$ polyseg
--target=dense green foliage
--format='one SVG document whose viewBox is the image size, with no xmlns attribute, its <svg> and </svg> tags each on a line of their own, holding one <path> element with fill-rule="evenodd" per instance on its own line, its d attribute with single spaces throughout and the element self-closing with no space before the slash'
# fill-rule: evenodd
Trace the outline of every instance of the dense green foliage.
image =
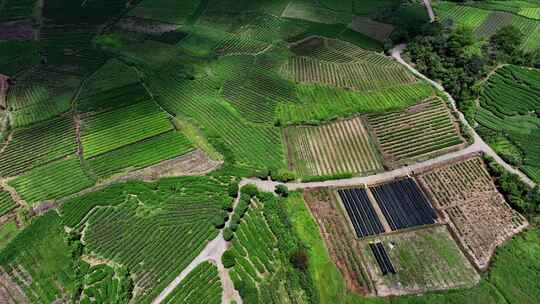
<svg viewBox="0 0 540 304">
<path fill-rule="evenodd" d="M 167 304 L 180 304 L 184 303 L 205 304 L 217 304 L 222 303 L 221 300 L 222 289 L 220 279 L 218 275 L 218 271 L 216 266 L 210 262 L 203 262 L 189 273 L 174 290 L 163 302 Z"/>
<path fill-rule="evenodd" d="M 4 191 L 0 188 L 0 216 L 2 216 L 11 211 L 17 207 L 17 205 L 12 199 L 9 193 Z"/>
</svg>

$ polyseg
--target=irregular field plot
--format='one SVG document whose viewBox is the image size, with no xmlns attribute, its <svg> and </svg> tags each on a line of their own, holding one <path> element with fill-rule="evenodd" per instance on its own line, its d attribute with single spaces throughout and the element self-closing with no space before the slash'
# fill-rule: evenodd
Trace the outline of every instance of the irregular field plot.
<svg viewBox="0 0 540 304">
<path fill-rule="evenodd" d="M 341 173 L 359 173 L 363 174 L 378 171 L 383 169 L 378 153 L 373 144 L 367 131 L 363 125 L 361 117 L 357 117 L 349 120 L 342 120 L 324 125 L 315 127 L 304 126 L 298 127 L 291 127 L 286 130 L 290 154 L 289 157 L 294 169 L 304 176 L 323 175 L 329 175 Z"/>
<path fill-rule="evenodd" d="M 109 259 L 126 267 L 134 274 L 135 290 L 139 290 L 134 301 L 138 303 L 149 303 L 197 256 L 207 243 L 218 234 L 211 220 L 220 215 L 221 206 L 231 198 L 227 196 L 226 184 L 208 177 L 182 177 L 184 178 L 165 179 L 155 183 L 130 182 L 123 184 L 114 185 L 104 190 L 76 198 L 62 205 L 60 212 L 66 225 L 70 227 L 86 226 L 83 240 L 87 251 L 102 258 Z"/>
<path fill-rule="evenodd" d="M 27 128 L 17 129 L 11 135 L 12 139 L 7 144 L 4 150 L 0 154 L 0 176 L 6 177 L 16 175 L 31 169 L 75 152 L 76 150 L 75 130 L 72 119 L 69 117 L 52 120 L 46 123 Z"/>
<path fill-rule="evenodd" d="M 194 14 L 200 4 L 201 0 L 187 0 L 183 1 L 169 0 L 142 0 L 134 9 L 129 12 L 129 15 L 148 19 L 179 24 L 184 24 L 191 15 Z"/>
<path fill-rule="evenodd" d="M 478 27 L 487 19 L 490 12 L 486 10 L 476 8 L 467 6 L 460 6 L 453 3 L 437 1 L 433 7 L 438 17 L 441 21 L 448 20 L 452 20 L 456 23 L 463 26 L 468 27 L 475 29 Z"/>
<path fill-rule="evenodd" d="M 507 204 L 502 196 L 497 190 L 484 166 L 483 162 L 478 156 L 465 161 L 449 165 L 422 175 L 419 179 L 427 190 L 434 203 L 435 207 L 441 211 L 449 223 L 451 228 L 458 237 L 463 247 L 473 259 L 479 268 L 483 269 L 487 267 L 495 248 L 513 235 L 526 227 L 527 221 Z"/>
<path fill-rule="evenodd" d="M 116 173 L 136 169 L 147 167 L 158 163 L 162 161 L 174 158 L 186 154 L 195 148 L 188 139 L 180 133 L 172 131 L 166 133 L 129 145 L 123 147 L 108 153 L 103 154 L 89 160 L 90 168 L 100 177 L 107 177 Z"/>
<path fill-rule="evenodd" d="M 458 148 L 458 145 L 464 144 L 464 140 L 460 135 L 460 131 L 455 119 L 446 105 L 441 99 L 435 99 L 411 107 L 404 111 L 382 114 L 376 114 L 368 116 L 368 121 L 376 136 L 375 137 L 386 161 L 392 163 L 406 162 L 410 160 L 417 160 L 433 154 Z"/>
<path fill-rule="evenodd" d="M 31 170 L 9 182 L 10 185 L 14 187 L 22 198 L 30 204 L 45 200 L 60 198 L 77 192 L 94 185 L 95 181 L 88 176 L 86 174 L 81 167 L 80 160 L 76 157 L 72 156 L 71 158 L 59 160 Z"/>
<path fill-rule="evenodd" d="M 216 266 L 210 262 L 207 261 L 202 263 L 194 269 L 187 275 L 167 298 L 162 302 L 168 304 L 197 303 L 204 304 L 220 304 L 222 296 L 222 286 L 218 274 L 218 270 Z"/>
<path fill-rule="evenodd" d="M 380 234 L 385 232 L 385 229 L 382 224 L 377 213 L 374 208 L 371 202 L 366 189 L 356 188 L 357 189 L 350 188 L 352 189 L 341 189 L 337 191 L 341 201 L 348 215 L 354 229 L 358 237 L 364 237 L 370 235 Z"/>
<path fill-rule="evenodd" d="M 378 296 L 399 295 L 424 292 L 428 290 L 438 290 L 471 287 L 479 281 L 480 277 L 474 268 L 461 251 L 453 239 L 445 226 L 441 225 L 410 232 L 379 236 L 374 240 L 362 242 L 362 253 L 365 259 Z M 378 242 L 383 246 L 394 269 L 394 274 L 389 270 L 384 274 L 375 256 L 371 247 Z"/>
<path fill-rule="evenodd" d="M 115 110 L 92 115 L 82 120 L 81 141 L 85 160 L 99 155 L 159 134 L 172 130 L 173 126 L 168 118 L 168 114 L 164 112 L 151 100 L 147 100 L 139 103 Z"/>
<path fill-rule="evenodd" d="M 504 12 L 493 12 L 488 15 L 486 20 L 478 27 L 475 30 L 475 34 L 480 37 L 490 37 L 496 33 L 499 29 L 511 24 L 514 17 L 514 15 L 510 13 Z"/>
<path fill-rule="evenodd" d="M 361 249 L 360 244 L 343 208 L 335 197 L 332 190 L 325 188 L 309 189 L 304 191 L 304 198 L 320 229 L 325 242 L 326 246 L 333 261 L 338 267 L 346 282 L 348 289 L 360 292 L 367 292 L 370 290 L 368 278 L 365 272 L 363 264 L 362 257 L 359 253 Z"/>
<path fill-rule="evenodd" d="M 411 227 L 436 223 L 437 216 L 430 203 L 422 191 L 413 179 L 406 179 L 394 182 L 372 187 L 370 189 L 379 207 L 392 230 L 396 230 Z"/>
</svg>

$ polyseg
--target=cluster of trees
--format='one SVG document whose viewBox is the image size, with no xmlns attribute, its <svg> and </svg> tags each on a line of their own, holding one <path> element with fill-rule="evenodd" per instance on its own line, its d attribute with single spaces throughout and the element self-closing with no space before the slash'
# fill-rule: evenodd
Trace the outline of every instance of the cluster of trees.
<svg viewBox="0 0 540 304">
<path fill-rule="evenodd" d="M 532 188 L 522 182 L 520 178 L 515 174 L 510 173 L 501 166 L 491 157 L 486 156 L 484 157 L 491 175 L 495 177 L 495 182 L 499 190 L 505 197 L 512 207 L 528 217 L 532 222 L 539 222 L 540 218 L 540 190 L 538 186 Z"/>
<path fill-rule="evenodd" d="M 508 26 L 501 29 L 487 41 L 477 38 L 471 28 L 454 27 L 451 22 L 441 23 L 436 22 L 428 27 L 423 27 L 421 32 L 410 42 L 407 49 L 418 70 L 430 78 L 440 81 L 446 89 L 457 101 L 460 109 L 470 121 L 473 121 L 476 111 L 476 105 L 474 101 L 479 95 L 480 89 L 477 84 L 479 80 L 486 76 L 488 71 L 501 63 L 509 63 L 529 66 L 540 67 L 540 50 L 526 51 L 520 48 L 524 35 L 516 27 Z"/>
</svg>

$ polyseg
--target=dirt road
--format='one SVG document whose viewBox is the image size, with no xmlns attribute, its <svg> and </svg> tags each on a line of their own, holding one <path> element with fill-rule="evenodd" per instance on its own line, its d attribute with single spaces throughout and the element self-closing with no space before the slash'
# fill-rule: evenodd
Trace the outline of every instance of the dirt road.
<svg viewBox="0 0 540 304">
<path fill-rule="evenodd" d="M 434 12 L 432 8 L 431 1 L 429 0 L 423 0 L 424 6 L 426 7 L 430 20 L 430 22 L 434 22 L 435 20 L 435 16 Z"/>
</svg>

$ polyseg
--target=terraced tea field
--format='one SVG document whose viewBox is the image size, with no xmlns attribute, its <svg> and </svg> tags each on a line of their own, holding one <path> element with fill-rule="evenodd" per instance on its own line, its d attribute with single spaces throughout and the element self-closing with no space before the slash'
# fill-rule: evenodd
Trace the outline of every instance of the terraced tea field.
<svg viewBox="0 0 540 304">
<path fill-rule="evenodd" d="M 383 169 L 380 157 L 363 123 L 362 118 L 358 117 L 353 119 L 343 120 L 315 127 L 305 126 L 287 128 L 285 132 L 288 141 L 289 159 L 293 169 L 297 171 L 303 176 L 326 175 L 333 175 L 343 173 L 365 174 L 379 171 Z"/>
<path fill-rule="evenodd" d="M 210 262 L 203 262 L 189 273 L 189 274 L 162 303 L 168 304 L 197 303 L 220 304 L 222 295 L 222 287 L 216 266 Z"/>
<path fill-rule="evenodd" d="M 460 134 L 460 130 L 454 117 L 445 103 L 441 100 L 436 98 L 411 107 L 403 111 L 384 114 L 376 114 L 368 116 L 369 127 L 373 130 L 378 145 L 383 154 L 385 161 L 391 164 L 397 164 L 406 163 L 412 160 L 418 160 L 462 147 L 465 141 Z"/>
<path fill-rule="evenodd" d="M 14 202 L 9 193 L 5 191 L 0 187 L 0 217 L 1 217 L 8 213 L 16 208 L 17 208 L 17 204 Z"/>
<path fill-rule="evenodd" d="M 491 131 L 509 143 L 505 146 L 497 145 L 497 137 L 488 136 L 488 143 L 493 146 L 498 153 L 507 159 L 513 159 L 533 180 L 540 181 L 539 169 L 540 147 L 529 143 L 538 141 L 540 130 L 540 120 L 533 113 L 540 110 L 540 99 L 537 93 L 540 88 L 540 71 L 535 69 L 528 69 L 515 66 L 505 66 L 492 75 L 484 85 L 484 89 L 480 99 L 480 110 L 476 118 L 477 122 L 483 127 L 479 133 L 489 135 Z"/>
<path fill-rule="evenodd" d="M 471 159 L 444 167 L 422 175 L 420 180 L 432 199 L 436 208 L 442 212 L 449 223 L 451 228 L 458 237 L 463 247 L 480 269 L 486 269 L 496 247 L 515 234 L 525 228 L 528 224 L 524 217 L 510 207 L 496 188 L 481 159 L 476 157 Z"/>
</svg>

